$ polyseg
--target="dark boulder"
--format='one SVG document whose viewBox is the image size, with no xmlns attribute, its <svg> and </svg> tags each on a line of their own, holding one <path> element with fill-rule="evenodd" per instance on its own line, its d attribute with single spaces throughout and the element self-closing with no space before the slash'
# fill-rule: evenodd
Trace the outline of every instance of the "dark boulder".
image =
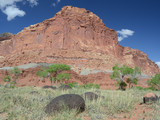
<svg viewBox="0 0 160 120">
<path fill-rule="evenodd" d="M 61 90 L 68 90 L 72 89 L 70 86 L 66 85 L 62 85 L 58 88 Z"/>
<path fill-rule="evenodd" d="M 51 86 L 43 86 L 44 89 L 50 89 L 48 88 L 55 90 L 58 88 Z"/>
<path fill-rule="evenodd" d="M 74 109 L 76 109 L 78 113 L 83 112 L 85 109 L 85 103 L 84 99 L 80 96 L 75 94 L 64 94 L 66 95 L 62 95 L 55 98 L 45 107 L 45 112 L 48 114 L 53 114 L 57 112 L 59 112 L 65 109 L 66 109 L 66 106 L 69 110 Z"/>
<path fill-rule="evenodd" d="M 153 93 L 147 93 L 143 98 L 143 103 L 148 103 L 157 102 L 159 99 L 157 95 Z"/>
</svg>

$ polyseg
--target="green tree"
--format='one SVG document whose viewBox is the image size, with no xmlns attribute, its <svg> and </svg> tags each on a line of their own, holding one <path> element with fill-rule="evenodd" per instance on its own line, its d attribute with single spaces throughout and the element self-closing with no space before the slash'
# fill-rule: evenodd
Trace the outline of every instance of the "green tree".
<svg viewBox="0 0 160 120">
<path fill-rule="evenodd" d="M 36 74 L 41 78 L 43 78 L 43 79 L 48 77 L 48 73 L 49 74 L 46 68 L 42 68 L 41 70 L 38 70 Z"/>
<path fill-rule="evenodd" d="M 109 77 L 112 79 L 117 80 L 117 85 L 118 85 L 120 90 L 125 90 L 125 89 L 127 85 L 124 81 L 124 77 L 127 75 L 128 75 L 133 72 L 133 69 L 129 67 L 125 66 L 127 65 L 120 66 L 122 67 L 118 66 L 118 64 L 116 64 L 116 65 L 112 67 L 113 72 L 111 76 Z"/>
<path fill-rule="evenodd" d="M 160 90 L 160 74 L 155 74 L 157 75 L 153 76 L 151 80 L 148 80 L 148 85 L 149 85 L 153 88 L 157 90 Z"/>
<path fill-rule="evenodd" d="M 133 88 L 133 84 L 136 85 L 138 84 L 138 78 L 141 74 L 141 69 L 138 67 L 136 67 L 130 71 L 130 75 L 128 76 L 131 76 L 127 79 L 127 83 L 129 83 L 129 88 L 131 88 L 131 84 Z"/>
<path fill-rule="evenodd" d="M 59 73 L 56 78 L 58 82 L 62 82 L 63 83 L 65 81 L 70 79 L 70 75 L 66 73 Z"/>
<path fill-rule="evenodd" d="M 14 67 L 11 71 L 10 69 L 10 73 L 14 75 L 14 83 L 16 84 L 18 77 L 21 73 L 21 69 L 20 71 L 18 67 Z"/>
<path fill-rule="evenodd" d="M 49 77 L 51 82 L 51 86 L 53 86 L 53 82 L 57 83 L 56 84 L 56 86 L 58 82 L 62 82 L 66 80 L 70 79 L 70 75 L 66 73 L 62 73 L 63 71 L 67 71 L 70 70 L 70 66 L 69 65 L 61 64 L 53 64 L 49 66 L 49 68 L 37 71 L 37 75 L 43 78 Z"/>
</svg>

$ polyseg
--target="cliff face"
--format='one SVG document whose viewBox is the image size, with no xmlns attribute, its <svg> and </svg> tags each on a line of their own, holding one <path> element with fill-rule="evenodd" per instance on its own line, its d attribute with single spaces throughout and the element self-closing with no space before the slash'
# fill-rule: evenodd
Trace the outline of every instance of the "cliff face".
<svg viewBox="0 0 160 120">
<path fill-rule="evenodd" d="M 67 6 L 63 7 L 61 11 L 57 13 L 54 17 L 37 24 L 29 26 L 22 31 L 8 39 L 4 41 L 0 41 L 0 67 L 8 66 L 12 66 L 35 62 L 36 63 L 40 62 L 55 63 L 63 63 L 71 65 L 76 68 L 83 68 L 98 69 L 102 70 L 111 69 L 113 65 L 117 63 L 122 64 L 126 64 L 130 66 L 138 66 L 142 67 L 143 72 L 149 74 L 154 74 L 159 72 L 158 66 L 155 63 L 148 59 L 147 55 L 140 51 L 132 49 L 127 47 L 123 47 L 119 45 L 117 37 L 117 33 L 113 30 L 106 27 L 100 18 L 91 12 L 84 9 L 77 8 L 75 7 Z"/>
</svg>

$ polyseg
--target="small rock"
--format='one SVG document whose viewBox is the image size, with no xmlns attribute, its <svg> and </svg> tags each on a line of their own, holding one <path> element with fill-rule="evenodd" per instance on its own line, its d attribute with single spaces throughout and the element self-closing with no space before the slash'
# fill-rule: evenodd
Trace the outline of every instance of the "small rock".
<svg viewBox="0 0 160 120">
<path fill-rule="evenodd" d="M 66 85 L 62 85 L 58 88 L 62 90 L 67 90 L 72 89 L 70 86 Z"/>
<path fill-rule="evenodd" d="M 147 93 L 143 98 L 143 103 L 155 102 L 159 100 L 158 96 L 153 93 Z"/>
<path fill-rule="evenodd" d="M 58 88 L 51 86 L 43 86 L 44 89 L 48 89 L 49 88 L 55 90 Z"/>
<path fill-rule="evenodd" d="M 87 93 L 83 93 L 85 94 L 81 96 L 84 96 L 85 100 L 87 99 L 91 101 L 96 100 L 97 100 L 99 96 L 96 94 L 92 92 L 85 92 Z"/>
</svg>

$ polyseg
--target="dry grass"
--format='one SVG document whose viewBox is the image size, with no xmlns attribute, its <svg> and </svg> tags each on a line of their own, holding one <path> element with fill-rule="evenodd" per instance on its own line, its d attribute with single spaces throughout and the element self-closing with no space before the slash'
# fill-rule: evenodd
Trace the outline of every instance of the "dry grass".
<svg viewBox="0 0 160 120">
<path fill-rule="evenodd" d="M 142 91 L 135 89 L 124 91 L 102 90 L 89 89 L 75 88 L 72 90 L 64 91 L 48 89 L 44 89 L 37 87 L 24 87 L 16 88 L 12 89 L 1 86 L 0 89 L 0 120 L 7 120 L 5 119 L 12 120 L 82 120 L 85 118 L 89 118 L 92 120 L 105 120 L 110 117 L 116 117 L 117 114 L 126 113 L 130 113 L 133 109 L 135 105 L 141 103 L 143 95 L 151 91 Z M 77 111 L 71 110 L 73 111 L 64 111 L 54 116 L 50 116 L 46 115 L 44 111 L 44 107 L 54 98 L 60 95 L 69 93 L 82 95 L 80 94 L 91 91 L 94 92 L 105 97 L 105 99 L 101 98 L 100 98 L 96 101 L 92 101 L 86 100 L 86 108 L 85 112 L 78 115 L 77 117 L 76 112 Z M 154 119 L 155 120 L 160 120 L 160 114 L 159 116 L 160 108 L 160 103 L 158 103 L 151 106 L 154 110 L 155 111 L 151 113 Z M 31 94 L 32 91 L 36 91 L 35 93 Z M 158 95 L 160 93 L 156 92 L 154 92 Z"/>
</svg>

